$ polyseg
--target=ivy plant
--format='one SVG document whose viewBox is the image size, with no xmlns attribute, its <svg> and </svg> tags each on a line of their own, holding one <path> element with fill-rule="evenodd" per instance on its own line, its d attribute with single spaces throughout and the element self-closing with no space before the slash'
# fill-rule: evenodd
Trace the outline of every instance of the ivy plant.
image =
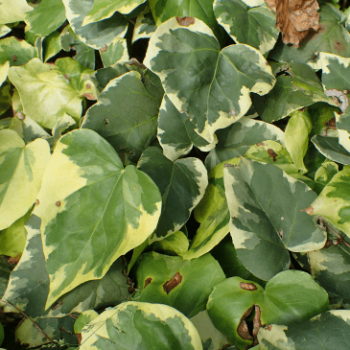
<svg viewBox="0 0 350 350">
<path fill-rule="evenodd" d="M 219 350 L 226 349 L 283 350 L 326 349 L 349 350 L 350 337 L 350 10 L 346 0 L 301 1 L 301 12 L 295 12 L 295 1 L 264 0 L 1 0 L 0 5 L 0 344 L 4 350 L 29 348 L 83 350 L 130 349 Z"/>
</svg>

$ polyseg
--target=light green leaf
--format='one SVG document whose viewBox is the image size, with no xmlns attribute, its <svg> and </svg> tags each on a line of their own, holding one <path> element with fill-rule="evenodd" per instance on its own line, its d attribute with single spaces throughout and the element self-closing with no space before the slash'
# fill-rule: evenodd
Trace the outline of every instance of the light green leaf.
<svg viewBox="0 0 350 350">
<path fill-rule="evenodd" d="M 154 20 L 151 12 L 148 6 L 147 6 L 143 12 L 136 18 L 136 20 L 133 33 L 132 42 L 133 43 L 138 40 L 141 39 L 145 39 L 150 38 L 155 31 L 157 27 Z"/>
<path fill-rule="evenodd" d="M 329 159 L 336 162 L 347 165 L 350 165 L 350 153 L 343 147 L 338 143 L 338 138 L 334 137 L 329 137 L 318 135 L 314 135 L 311 140 L 320 153 Z"/>
<path fill-rule="evenodd" d="M 319 229 L 313 219 L 301 210 L 306 209 L 317 196 L 311 189 L 302 182 L 288 175 L 278 168 L 271 164 L 264 164 L 243 158 L 237 167 L 225 167 L 224 172 L 225 192 L 231 217 L 230 226 L 231 235 L 239 258 L 246 268 L 257 277 L 263 280 L 268 280 L 277 273 L 288 268 L 290 260 L 287 249 L 296 252 L 320 249 L 325 243 L 326 237 L 324 232 Z"/>
<path fill-rule="evenodd" d="M 192 323 L 180 312 L 166 305 L 132 302 L 126 302 L 104 312 L 83 328 L 82 333 L 82 340 L 80 348 L 82 350 L 94 349 L 99 350 L 107 349 L 108 347 L 132 350 L 143 349 L 147 350 L 156 349 L 179 350 L 179 349 L 194 350 L 202 350 L 202 344 L 198 332 Z"/>
<path fill-rule="evenodd" d="M 61 46 L 60 39 L 60 34 L 58 31 L 54 31 L 48 36 L 44 39 L 43 44 L 44 58 L 44 62 L 46 62 L 60 52 L 62 48 Z"/>
<path fill-rule="evenodd" d="M 151 37 L 144 64 L 157 74 L 160 78 L 167 95 L 176 108 L 181 112 L 186 112 L 190 120 L 194 123 L 196 132 L 210 143 L 214 142 L 214 132 L 218 129 L 224 128 L 232 124 L 244 115 L 251 105 L 250 92 L 255 92 L 263 95 L 270 91 L 275 82 L 271 69 L 260 52 L 249 46 L 241 44 L 232 45 L 220 50 L 220 45 L 210 28 L 205 25 L 202 21 L 192 18 L 185 20 L 173 18 L 161 25 Z"/>
<path fill-rule="evenodd" d="M 26 12 L 31 11 L 34 9 L 28 4 L 26 0 L 2 0 L 0 3 L 0 24 L 4 24 L 16 22 L 24 20 L 24 16 Z"/>
<path fill-rule="evenodd" d="M 276 16 L 264 2 L 259 6 L 249 6 L 246 1 L 236 0 L 214 0 L 214 13 L 219 23 L 224 27 L 226 31 L 236 43 L 247 44 L 259 50 L 263 54 L 268 52 L 275 46 L 279 32 L 275 26 Z"/>
<path fill-rule="evenodd" d="M 127 61 L 129 58 L 126 39 L 118 38 L 116 38 L 116 40 L 110 44 L 101 49 L 100 50 L 101 57 L 104 67 L 112 66 L 119 62 Z"/>
<path fill-rule="evenodd" d="M 11 94 L 12 90 L 12 85 L 10 82 L 6 81 L 2 86 L 0 84 L 0 116 L 4 114 L 11 108 L 12 98 Z M 1 71 L 1 67 L 0 69 Z"/>
<path fill-rule="evenodd" d="M 10 32 L 11 32 L 11 28 L 5 25 L 0 24 L 0 38 L 6 35 Z"/>
<path fill-rule="evenodd" d="M 165 238 L 160 241 L 157 241 L 152 244 L 150 250 L 160 252 L 169 255 L 180 255 L 188 251 L 189 243 L 187 236 L 183 233 L 184 232 L 178 231 Z"/>
<path fill-rule="evenodd" d="M 296 62 L 308 64 L 313 68 L 318 56 L 318 54 L 322 52 L 331 53 L 345 57 L 350 57 L 350 35 L 343 25 L 346 19 L 345 14 L 333 5 L 329 3 L 320 4 L 319 16 L 319 23 L 322 29 L 302 41 L 299 48 L 287 45 L 278 45 L 270 53 L 269 58 L 281 62 Z"/>
<path fill-rule="evenodd" d="M 350 238 L 350 189 L 349 185 L 350 177 L 350 167 L 344 167 L 343 170 L 333 176 L 332 180 L 325 186 L 323 190 L 310 206 L 307 210 L 307 214 L 321 216 L 327 219 L 335 226 L 346 233 Z"/>
<path fill-rule="evenodd" d="M 118 0 L 114 1 L 106 0 L 95 0 L 91 9 L 85 18 L 82 24 L 84 26 L 92 23 L 101 21 L 109 18 L 113 16 L 117 12 L 125 15 L 130 13 L 136 8 L 140 5 L 146 1 L 144 0 Z"/>
<path fill-rule="evenodd" d="M 37 6 L 31 11 L 26 14 L 24 19 L 28 27 L 26 29 L 38 35 L 43 36 L 47 36 L 57 29 L 63 24 L 66 19 L 65 8 L 61 0 L 42 0 L 38 6 Z"/>
<path fill-rule="evenodd" d="M 152 252 L 142 255 L 138 261 L 136 272 L 137 282 L 141 292 L 137 300 L 142 302 L 159 303 L 171 306 L 178 310 L 188 317 L 192 317 L 204 309 L 209 295 L 212 291 L 213 287 L 224 280 L 225 276 L 218 262 L 209 254 L 203 256 L 197 259 L 193 259 L 189 261 L 184 260 L 180 257 L 172 257 Z"/>
<path fill-rule="evenodd" d="M 57 142 L 62 135 L 62 133 L 68 129 L 70 127 L 76 124 L 76 122 L 73 118 L 68 115 L 65 115 L 59 119 L 57 123 L 52 130 L 52 136 L 50 136 L 46 137 L 47 142 L 48 141 L 50 145 L 52 150 L 53 150 Z"/>
<path fill-rule="evenodd" d="M 2 85 L 7 78 L 10 65 L 9 61 L 3 59 L 2 63 L 0 60 L 0 86 Z"/>
<path fill-rule="evenodd" d="M 160 218 L 155 233 L 155 239 L 160 239 L 177 231 L 186 223 L 189 218 L 192 211 L 203 197 L 206 188 L 208 183 L 207 172 L 202 162 L 197 158 L 190 158 L 180 159 L 174 162 L 171 161 L 162 154 L 162 150 L 156 147 L 149 147 L 143 153 L 138 164 L 138 168 L 150 176 L 157 185 L 160 190 L 162 197 L 162 209 Z"/>
<path fill-rule="evenodd" d="M 50 276 L 50 293 L 45 307 L 51 306 L 54 301 L 62 295 L 89 280 L 102 278 L 117 258 L 145 241 L 155 229 L 160 215 L 161 198 L 158 189 L 149 177 L 132 166 L 128 166 L 124 170 L 121 160 L 110 144 L 92 130 L 73 130 L 64 136 L 58 142 L 44 175 L 41 189 L 38 198 L 40 204 L 36 206 L 34 212 L 42 221 L 41 225 L 47 269 Z"/>
<path fill-rule="evenodd" d="M 125 163 L 133 162 L 137 162 L 142 152 L 153 140 L 156 136 L 157 118 L 160 102 L 153 96 L 142 82 L 140 74 L 136 71 L 132 71 L 110 81 L 99 96 L 99 102 L 90 108 L 87 112 L 81 127 L 94 130 L 106 139 L 116 150 L 120 155 Z"/>
<path fill-rule="evenodd" d="M 277 76 L 276 86 L 264 97 L 253 95 L 253 104 L 262 120 L 272 123 L 271 122 L 284 118 L 297 110 L 311 105 L 317 102 L 324 102 L 334 106 L 337 106 L 330 97 L 326 96 L 324 92 L 320 81 L 314 70 L 305 64 L 299 63 L 288 63 L 284 64 L 273 64 L 273 68 Z"/>
<path fill-rule="evenodd" d="M 79 316 L 75 322 L 74 327 L 74 331 L 77 335 L 77 333 L 81 333 L 82 330 L 85 325 L 100 315 L 96 311 L 92 310 L 87 310 L 83 312 L 79 315 Z"/>
<path fill-rule="evenodd" d="M 160 108 L 158 122 L 158 131 L 157 136 L 160 144 L 163 149 L 164 155 L 171 160 L 174 161 L 181 156 L 190 152 L 194 146 L 195 146 L 203 151 L 208 151 L 215 147 L 215 141 L 211 144 L 208 142 L 195 132 L 195 125 L 188 118 L 185 112 L 179 112 L 175 107 L 167 95 L 165 94 Z"/>
<path fill-rule="evenodd" d="M 350 311 L 346 310 L 331 310 L 316 316 L 311 319 L 304 322 L 287 326 L 272 325 L 266 328 L 259 328 L 258 338 L 261 350 L 297 350 L 301 349 L 314 350 L 335 350 L 347 350 L 350 342 Z"/>
<path fill-rule="evenodd" d="M 338 173 L 339 172 L 339 168 L 338 164 L 335 163 L 330 161 L 326 161 L 316 170 L 314 178 L 315 184 L 316 184 L 314 189 L 316 193 L 320 193 L 326 185 L 330 182 L 334 175 Z"/>
<path fill-rule="evenodd" d="M 218 142 L 215 148 L 210 152 L 205 161 L 205 164 L 208 170 L 212 169 L 218 164 L 233 158 L 245 155 L 251 146 L 258 144 L 266 140 L 272 140 L 277 141 L 283 145 L 285 144 L 284 135 L 281 129 L 271 124 L 244 117 L 227 128 L 217 131 L 216 134 L 218 138 Z"/>
<path fill-rule="evenodd" d="M 90 47 L 97 50 L 102 48 L 106 45 L 112 44 L 116 37 L 122 38 L 125 34 L 127 29 L 128 23 L 127 19 L 119 13 L 116 13 L 111 17 L 103 21 L 93 23 L 83 26 L 83 22 L 94 5 L 94 0 L 62 0 L 66 10 L 66 16 L 75 34 L 81 41 Z"/>
<path fill-rule="evenodd" d="M 81 115 L 82 111 L 82 98 L 80 98 L 78 93 L 59 70 L 54 66 L 42 63 L 39 59 L 35 58 L 23 66 L 19 67 L 11 67 L 9 71 L 9 78 L 18 90 L 23 106 L 24 113 L 42 126 L 50 129 L 54 127 L 60 117 L 66 114 L 78 119 Z"/>
<path fill-rule="evenodd" d="M 301 271 L 290 270 L 281 272 L 272 278 L 266 285 L 264 290 L 259 284 L 236 277 L 229 278 L 215 286 L 209 298 L 207 306 L 208 313 L 216 328 L 231 338 L 239 349 L 245 349 L 252 343 L 257 334 L 246 334 L 242 333 L 242 329 L 246 324 L 246 319 L 255 307 L 254 328 L 254 333 L 262 324 L 267 325 L 274 323 L 289 325 L 307 320 L 311 317 L 316 315 L 329 309 L 329 305 L 328 296 L 325 290 L 317 284 L 309 274 Z"/>
<path fill-rule="evenodd" d="M 27 213 L 36 200 L 41 184 L 43 174 L 50 157 L 50 151 L 48 143 L 44 140 L 38 139 L 32 142 L 26 146 L 24 142 L 15 131 L 9 130 L 0 130 L 0 171 L 2 175 L 2 180 L 0 186 L 0 230 L 5 229 Z"/>
</svg>

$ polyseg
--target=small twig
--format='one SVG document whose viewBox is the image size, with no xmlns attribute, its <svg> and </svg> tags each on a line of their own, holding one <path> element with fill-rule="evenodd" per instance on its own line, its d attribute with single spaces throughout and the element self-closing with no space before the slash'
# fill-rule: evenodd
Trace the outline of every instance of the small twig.
<svg viewBox="0 0 350 350">
<path fill-rule="evenodd" d="M 26 318 L 29 319 L 42 335 L 46 337 L 50 342 L 57 343 L 49 337 L 36 323 L 36 322 L 27 315 L 21 310 L 15 306 L 8 302 L 2 299 L 0 299 L 0 301 L 8 305 L 9 306 L 14 308 Z"/>
</svg>

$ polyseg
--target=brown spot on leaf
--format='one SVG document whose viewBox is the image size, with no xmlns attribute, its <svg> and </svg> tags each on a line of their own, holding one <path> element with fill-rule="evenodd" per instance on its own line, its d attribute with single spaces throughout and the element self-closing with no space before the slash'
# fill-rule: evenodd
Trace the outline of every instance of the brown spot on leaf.
<svg viewBox="0 0 350 350">
<path fill-rule="evenodd" d="M 181 276 L 179 272 L 177 272 L 174 276 L 173 278 L 166 282 L 163 286 L 164 291 L 168 294 L 172 290 L 181 283 L 183 277 Z"/>
<path fill-rule="evenodd" d="M 145 288 L 152 282 L 152 278 L 150 277 L 145 280 L 144 288 Z"/>
<path fill-rule="evenodd" d="M 61 207 L 61 201 L 58 201 L 54 204 L 59 207 L 60 205 Z"/>
<path fill-rule="evenodd" d="M 229 110 L 229 115 L 233 117 L 235 117 L 236 112 L 232 109 Z"/>
<path fill-rule="evenodd" d="M 87 89 L 91 89 L 92 85 L 91 87 L 91 84 L 88 83 L 86 86 Z"/>
<path fill-rule="evenodd" d="M 257 142 L 256 146 L 262 146 L 266 145 L 262 142 L 258 143 Z"/>
<path fill-rule="evenodd" d="M 305 211 L 307 214 L 312 215 L 313 215 L 314 210 L 315 209 L 311 206 L 307 208 L 300 211 Z"/>
<path fill-rule="evenodd" d="M 271 331 L 272 327 L 272 325 L 268 325 L 270 326 L 266 327 L 267 330 Z"/>
<path fill-rule="evenodd" d="M 16 112 L 16 116 L 19 120 L 24 121 L 25 120 L 25 116 L 21 111 L 17 111 L 19 112 Z"/>
<path fill-rule="evenodd" d="M 96 100 L 96 97 L 91 93 L 87 93 L 83 94 L 83 97 L 87 98 L 89 100 Z"/>
<path fill-rule="evenodd" d="M 336 41 L 334 45 L 334 49 L 339 52 L 343 51 L 345 48 L 343 44 L 344 43 L 342 43 L 338 41 Z"/>
<path fill-rule="evenodd" d="M 13 55 L 12 59 L 14 63 L 15 62 L 18 60 L 16 55 Z"/>
<path fill-rule="evenodd" d="M 68 74 L 65 74 L 64 76 L 69 83 L 70 81 L 70 79 Z"/>
<path fill-rule="evenodd" d="M 278 155 L 279 154 L 275 153 L 273 149 L 269 149 L 267 150 L 269 157 L 271 157 L 273 160 L 273 162 L 276 162 L 276 158 Z"/>
<path fill-rule="evenodd" d="M 80 333 L 76 333 L 76 336 L 79 344 L 81 344 L 82 340 L 82 334 Z"/>
<path fill-rule="evenodd" d="M 16 256 L 8 258 L 7 261 L 8 263 L 13 264 L 17 264 L 19 261 L 21 257 L 21 255 L 19 252 Z"/>
<path fill-rule="evenodd" d="M 36 206 L 40 204 L 39 198 L 38 200 L 37 198 L 34 205 Z"/>
<path fill-rule="evenodd" d="M 108 48 L 106 44 L 104 47 L 100 49 L 101 54 L 102 53 L 106 52 Z"/>
<path fill-rule="evenodd" d="M 176 17 L 176 19 L 180 26 L 184 26 L 187 27 L 195 23 L 195 18 L 191 17 Z"/>
<path fill-rule="evenodd" d="M 240 286 L 241 288 L 249 291 L 253 291 L 257 290 L 257 289 L 256 285 L 252 283 L 240 282 Z"/>
<path fill-rule="evenodd" d="M 109 123 L 109 121 L 106 117 L 104 120 L 105 125 L 108 125 Z"/>
</svg>

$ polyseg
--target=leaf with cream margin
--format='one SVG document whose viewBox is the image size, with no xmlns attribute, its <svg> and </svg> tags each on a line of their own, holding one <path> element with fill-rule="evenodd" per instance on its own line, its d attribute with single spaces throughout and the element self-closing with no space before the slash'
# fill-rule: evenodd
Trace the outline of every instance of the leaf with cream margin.
<svg viewBox="0 0 350 350">
<path fill-rule="evenodd" d="M 195 126 L 188 117 L 185 112 L 179 112 L 175 107 L 166 94 L 164 97 L 159 111 L 157 136 L 160 144 L 163 149 L 164 155 L 171 160 L 174 161 L 178 158 L 189 153 L 194 146 L 205 152 L 210 150 L 215 147 L 215 141 L 210 144 L 198 134 L 195 132 Z"/>
<path fill-rule="evenodd" d="M 142 254 L 139 259 L 136 268 L 136 275 L 137 281 L 140 291 L 137 301 L 163 304 L 171 306 L 181 312 L 188 317 L 193 317 L 200 311 L 204 310 L 209 296 L 212 291 L 214 286 L 226 279 L 225 275 L 217 261 L 209 254 L 204 255 L 197 259 L 185 260 L 180 257 L 163 255 L 155 252 Z"/>
<path fill-rule="evenodd" d="M 7 78 L 10 65 L 9 61 L 6 60 L 6 58 L 0 58 L 0 86 L 4 83 Z"/>
<path fill-rule="evenodd" d="M 208 300 L 207 307 L 208 313 L 216 328 L 232 339 L 237 347 L 241 349 L 246 349 L 248 345 L 252 345 L 254 337 L 256 339 L 257 333 L 262 324 L 267 325 L 274 323 L 288 325 L 301 322 L 329 309 L 329 305 L 328 296 L 325 290 L 317 284 L 309 274 L 301 271 L 293 270 L 290 270 L 281 272 L 273 277 L 263 288 L 257 283 L 243 279 L 239 277 L 231 277 L 216 285 Z M 252 335 L 248 330 L 244 332 L 244 328 L 247 327 L 246 319 L 255 307 L 255 316 L 253 322 L 253 330 Z"/>
<path fill-rule="evenodd" d="M 336 119 L 336 125 L 338 133 L 339 140 L 339 144 L 350 153 L 350 109 L 348 109 L 345 113 L 339 115 L 339 114 L 335 113 Z"/>
<path fill-rule="evenodd" d="M 129 57 L 126 39 L 122 38 L 116 38 L 115 41 L 101 49 L 100 48 L 100 53 L 104 68 L 105 67 L 112 66 L 119 62 L 119 61 L 123 62 L 128 61 Z"/>
<path fill-rule="evenodd" d="M 126 15 L 130 13 L 140 5 L 146 1 L 144 0 L 118 0 L 114 1 L 106 0 L 95 0 L 92 7 L 87 15 L 83 21 L 82 25 L 84 26 L 92 23 L 101 21 L 109 18 L 113 16 L 117 12 Z"/>
<path fill-rule="evenodd" d="M 189 241 L 187 237 L 183 232 L 179 231 L 178 231 L 165 238 L 160 241 L 157 241 L 153 242 L 150 248 L 151 250 L 169 255 L 180 255 L 184 253 L 188 250 L 189 246 Z"/>
<path fill-rule="evenodd" d="M 197 158 L 190 158 L 180 159 L 173 162 L 164 156 L 161 149 L 154 147 L 149 147 L 143 153 L 138 163 L 138 169 L 148 174 L 157 185 L 162 196 L 162 209 L 158 224 L 155 233 L 155 240 L 165 237 L 177 231 L 186 223 L 190 216 L 192 211 L 203 197 L 208 183 L 207 172 L 201 160 Z"/>
<path fill-rule="evenodd" d="M 122 158 L 124 163 L 137 162 L 142 152 L 156 137 L 157 119 L 160 102 L 141 80 L 141 76 L 137 71 L 132 71 L 111 80 L 100 94 L 98 103 L 89 108 L 80 127 L 94 130 L 107 140 L 116 150 Z"/>
<path fill-rule="evenodd" d="M 199 257 L 207 253 L 219 243 L 229 232 L 229 223 L 230 217 L 225 195 L 223 175 L 224 163 L 221 163 L 214 168 L 209 174 L 209 183 L 206 189 L 205 195 L 194 211 L 195 218 L 200 224 L 200 225 L 193 239 L 189 250 L 180 256 L 187 260 Z M 234 158 L 224 164 L 238 165 L 240 161 L 240 158 Z"/>
<path fill-rule="evenodd" d="M 0 3 L 0 24 L 4 24 L 16 22 L 25 20 L 24 19 L 25 13 L 34 9 L 28 4 L 26 0 L 2 0 Z"/>
<path fill-rule="evenodd" d="M 324 188 L 320 194 L 307 209 L 307 213 L 310 215 L 321 216 L 328 220 L 336 227 L 344 232 L 350 237 L 350 188 L 349 184 L 350 178 L 350 166 L 345 166 L 341 171 L 334 175 L 332 179 Z"/>
<path fill-rule="evenodd" d="M 94 5 L 94 0 L 62 0 L 66 10 L 66 16 L 76 36 L 85 44 L 92 48 L 97 50 L 102 48 L 106 45 L 112 44 L 116 37 L 122 38 L 126 33 L 128 25 L 127 19 L 119 13 L 115 13 L 112 17 L 99 22 L 88 24 L 83 27 L 83 22 Z"/>
<path fill-rule="evenodd" d="M 250 92 L 254 92 L 264 95 L 271 90 L 275 82 L 270 66 L 259 51 L 247 45 L 239 44 L 226 47 L 220 51 L 220 45 L 210 28 L 201 21 L 193 18 L 172 18 L 161 25 L 151 37 L 144 64 L 160 77 L 166 94 L 178 111 L 187 113 L 191 122 L 195 124 L 195 130 L 199 135 L 210 143 L 214 141 L 214 134 L 216 130 L 227 127 L 235 122 L 245 114 L 251 105 Z"/>
<path fill-rule="evenodd" d="M 145 39 L 150 38 L 155 31 L 157 27 L 154 20 L 151 12 L 148 6 L 147 6 L 143 12 L 136 18 L 136 20 L 133 32 L 132 43 L 140 39 Z"/>
<path fill-rule="evenodd" d="M 320 167 L 316 170 L 314 178 L 315 184 L 315 186 L 314 191 L 319 194 L 323 189 L 331 180 L 335 174 L 339 173 L 339 168 L 338 164 L 335 163 L 327 160 L 328 161 L 323 162 Z"/>
<path fill-rule="evenodd" d="M 124 169 L 121 160 L 111 145 L 94 131 L 85 129 L 73 131 L 63 136 L 56 145 L 55 149 L 44 175 L 41 190 L 38 196 L 39 205 L 35 207 L 34 214 L 41 218 L 41 233 L 43 238 L 46 267 L 50 276 L 50 291 L 46 308 L 52 305 L 55 300 L 86 281 L 102 278 L 116 259 L 142 243 L 151 235 L 157 225 L 161 207 L 161 198 L 158 188 L 148 176 L 131 165 Z"/>
<path fill-rule="evenodd" d="M 192 350 L 201 350 L 203 349 L 200 337 L 197 330 L 189 319 L 185 317 L 182 313 L 171 307 L 166 305 L 135 302 L 130 301 L 119 305 L 103 312 L 96 318 L 85 326 L 82 331 L 82 338 L 80 349 L 85 350 L 93 349 L 100 350 L 106 349 L 109 347 L 121 349 L 124 348 L 129 350 L 146 349 L 158 349 L 177 350 L 181 349 Z"/>
<path fill-rule="evenodd" d="M 42 0 L 38 6 L 37 6 L 31 11 L 26 14 L 24 19 L 27 25 L 26 30 L 41 36 L 47 36 L 57 29 L 63 24 L 66 19 L 65 8 L 61 0 Z"/>
<path fill-rule="evenodd" d="M 0 230 L 4 229 L 10 226 L 16 221 L 27 213 L 34 203 L 39 192 L 44 171 L 48 163 L 50 156 L 50 151 L 49 144 L 44 140 L 38 139 L 26 145 L 16 132 L 11 130 L 2 130 L 0 133 L 0 171 L 1 175 L 0 194 Z"/>
<path fill-rule="evenodd" d="M 76 119 L 80 118 L 82 111 L 82 99 L 74 88 L 67 80 L 57 67 L 43 63 L 39 59 L 35 58 L 23 66 L 19 67 L 11 67 L 9 71 L 9 79 L 15 86 L 19 93 L 23 106 L 23 110 L 25 114 L 45 128 L 53 128 L 61 116 L 67 114 Z"/>
<path fill-rule="evenodd" d="M 242 158 L 240 164 L 235 167 L 225 167 L 224 172 L 225 193 L 231 217 L 230 224 L 230 231 L 239 259 L 252 274 L 263 280 L 268 280 L 280 271 L 288 269 L 290 261 L 288 250 L 296 252 L 301 252 L 319 249 L 325 245 L 326 235 L 306 213 L 302 210 L 308 207 L 318 196 L 309 187 L 302 182 L 288 175 L 280 169 L 271 164 L 265 164 Z"/>
<path fill-rule="evenodd" d="M 214 13 L 219 23 L 224 27 L 226 31 L 236 43 L 247 44 L 259 50 L 263 55 L 271 50 L 274 46 L 277 40 L 279 33 L 275 26 L 276 18 L 274 14 L 265 3 L 258 6 L 254 3 L 253 6 L 249 6 L 246 1 L 238 0 L 214 0 Z"/>
<path fill-rule="evenodd" d="M 320 314 L 306 321 L 288 326 L 280 325 L 271 325 L 265 328 L 260 328 L 258 335 L 259 344 L 261 350 L 297 350 L 301 349 L 314 350 L 335 350 L 348 350 L 350 342 L 350 310 L 332 310 Z"/>
<path fill-rule="evenodd" d="M 216 147 L 210 152 L 205 161 L 205 165 L 209 171 L 213 169 L 219 163 L 226 161 L 235 157 L 244 156 L 251 146 L 261 143 L 266 140 L 271 140 L 279 142 L 281 145 L 285 145 L 284 132 L 275 125 L 245 117 L 243 117 L 235 123 L 228 127 L 222 130 L 218 130 L 216 133 L 218 140 Z"/>
</svg>

